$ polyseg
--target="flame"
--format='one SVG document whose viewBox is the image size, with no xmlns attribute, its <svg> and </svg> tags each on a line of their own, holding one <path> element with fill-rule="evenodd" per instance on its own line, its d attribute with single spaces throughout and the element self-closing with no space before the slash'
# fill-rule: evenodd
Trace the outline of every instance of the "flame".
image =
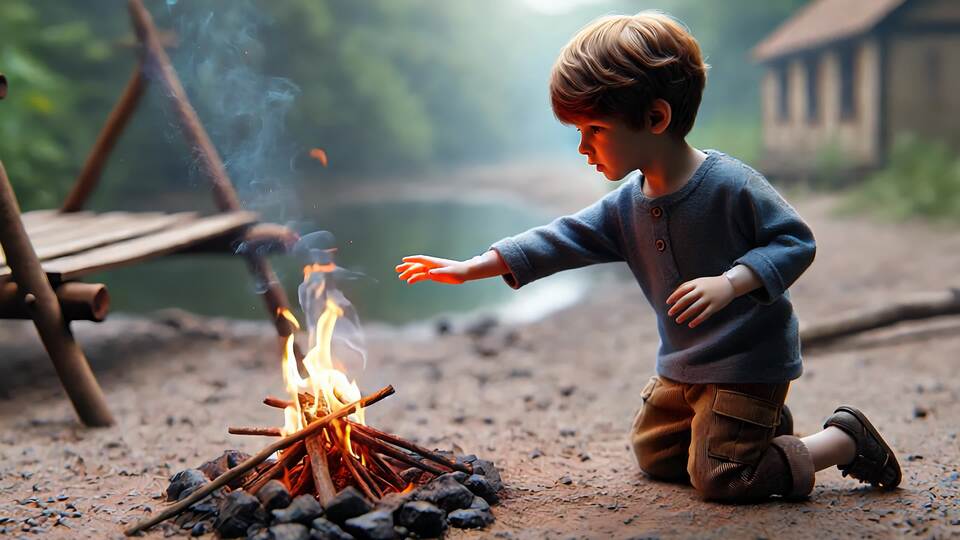
<svg viewBox="0 0 960 540">
<path fill-rule="evenodd" d="M 284 410 L 285 421 L 282 434 L 287 435 L 305 428 L 304 415 L 321 416 L 338 410 L 362 397 L 355 380 L 350 382 L 345 373 L 334 367 L 331 347 L 334 329 L 338 318 L 343 315 L 343 310 L 331 299 L 327 297 L 324 310 L 319 316 L 314 334 L 311 338 L 311 347 L 303 359 L 303 364 L 308 376 L 301 378 L 294 352 L 294 335 L 287 336 L 282 359 L 283 381 L 293 403 Z M 299 398 L 300 392 L 308 392 L 314 396 L 313 404 L 307 405 L 305 412 Z M 359 408 L 347 418 L 364 425 L 364 410 Z M 299 330 L 300 326 L 293 314 L 286 309 L 278 314 L 287 319 Z M 349 424 L 342 438 L 346 447 L 355 455 L 349 441 Z M 323 291 L 323 286 L 314 293 L 319 297 Z M 304 272 L 307 277 L 312 271 L 306 267 Z"/>
<path fill-rule="evenodd" d="M 406 494 L 410 492 L 415 488 L 415 483 L 411 482 L 399 493 L 404 494 Z"/>
<path fill-rule="evenodd" d="M 326 153 L 323 149 L 317 148 L 312 148 L 309 153 L 310 157 L 318 160 L 324 167 L 328 167 L 328 158 Z"/>
</svg>

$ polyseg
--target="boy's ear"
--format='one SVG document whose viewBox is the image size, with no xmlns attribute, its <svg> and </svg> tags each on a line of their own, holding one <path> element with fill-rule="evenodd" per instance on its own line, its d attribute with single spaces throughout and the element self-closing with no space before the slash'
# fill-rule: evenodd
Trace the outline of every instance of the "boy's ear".
<svg viewBox="0 0 960 540">
<path fill-rule="evenodd" d="M 672 110 L 670 104 L 663 99 L 658 98 L 653 101 L 647 114 L 647 118 L 651 133 L 658 135 L 664 133 L 669 126 L 672 118 Z"/>
</svg>

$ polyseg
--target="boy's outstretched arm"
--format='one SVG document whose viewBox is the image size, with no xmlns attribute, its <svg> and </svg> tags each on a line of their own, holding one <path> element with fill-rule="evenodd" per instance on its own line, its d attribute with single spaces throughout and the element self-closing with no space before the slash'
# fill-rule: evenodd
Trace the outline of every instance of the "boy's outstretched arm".
<svg viewBox="0 0 960 540">
<path fill-rule="evenodd" d="M 399 274 L 399 278 L 410 284 L 425 280 L 430 280 L 442 283 L 453 284 L 460 284 L 467 281 L 499 276 L 510 272 L 497 250 L 489 250 L 483 254 L 472 258 L 466 261 L 459 261 L 422 255 L 403 257 L 404 262 L 395 268 Z"/>
</svg>

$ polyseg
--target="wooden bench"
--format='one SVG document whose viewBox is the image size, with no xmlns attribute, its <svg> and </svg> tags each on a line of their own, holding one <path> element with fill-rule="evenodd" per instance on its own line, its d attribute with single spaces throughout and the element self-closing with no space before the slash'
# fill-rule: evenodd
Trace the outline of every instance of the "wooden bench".
<svg viewBox="0 0 960 540">
<path fill-rule="evenodd" d="M 286 295 L 260 249 L 236 250 L 239 243 L 265 241 L 288 247 L 297 235 L 282 226 L 260 223 L 257 214 L 243 210 L 220 157 L 197 116 L 169 60 L 148 12 L 139 0 L 128 0 L 132 22 L 140 44 L 140 61 L 105 124 L 70 194 L 60 209 L 34 211 L 22 214 L 1 161 L 0 171 L 0 318 L 31 318 L 81 421 L 90 426 L 108 426 L 114 422 L 96 378 L 70 330 L 70 320 L 103 320 L 110 305 L 104 284 L 81 284 L 78 279 L 98 271 L 187 251 L 220 251 L 240 254 L 263 290 L 261 295 L 279 335 L 284 339 L 295 330 L 289 321 L 279 314 L 290 306 Z M 147 79 L 161 86 L 162 94 L 168 98 L 189 146 L 195 150 L 201 174 L 211 183 L 211 190 L 220 213 L 201 217 L 195 213 L 125 212 L 92 213 L 82 209 L 97 183 L 106 160 L 141 98 Z M 8 80 L 0 72 L 0 99 L 7 96 Z"/>
</svg>

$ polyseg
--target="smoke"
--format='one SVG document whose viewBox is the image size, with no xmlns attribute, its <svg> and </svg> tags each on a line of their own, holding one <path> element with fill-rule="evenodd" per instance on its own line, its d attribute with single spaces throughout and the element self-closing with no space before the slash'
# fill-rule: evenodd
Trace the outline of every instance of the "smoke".
<svg viewBox="0 0 960 540">
<path fill-rule="evenodd" d="M 291 168 L 297 145 L 286 137 L 286 117 L 301 89 L 289 79 L 268 74 L 264 66 L 265 46 L 258 38 L 258 33 L 270 21 L 248 0 L 179 2 L 175 0 L 166 0 L 178 36 L 179 46 L 173 53 L 173 62 L 188 94 L 222 159 L 245 208 L 259 212 L 263 219 L 281 223 L 299 219 L 301 212 L 291 185 L 293 172 Z"/>
</svg>

